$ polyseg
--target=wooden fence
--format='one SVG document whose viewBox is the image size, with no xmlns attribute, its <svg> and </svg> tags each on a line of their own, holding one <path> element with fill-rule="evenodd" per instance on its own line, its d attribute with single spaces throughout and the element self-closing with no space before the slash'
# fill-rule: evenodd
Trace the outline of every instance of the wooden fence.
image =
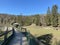
<svg viewBox="0 0 60 45">
<path fill-rule="evenodd" d="M 13 37 L 15 32 L 13 27 L 12 30 L 8 31 L 8 27 L 7 30 L 2 34 L 0 34 L 0 37 L 4 36 L 3 39 L 4 39 L 2 43 L 0 45 L 7 45 L 7 44 L 12 37 Z M 8 38 L 8 33 L 9 33 L 12 32 L 12 33 Z"/>
<path fill-rule="evenodd" d="M 40 41 L 36 38 L 35 39 L 35 35 L 34 37 L 30 32 L 29 30 L 28 32 L 26 28 L 21 28 L 22 32 L 26 37 L 29 44 L 27 45 L 40 45 Z"/>
</svg>

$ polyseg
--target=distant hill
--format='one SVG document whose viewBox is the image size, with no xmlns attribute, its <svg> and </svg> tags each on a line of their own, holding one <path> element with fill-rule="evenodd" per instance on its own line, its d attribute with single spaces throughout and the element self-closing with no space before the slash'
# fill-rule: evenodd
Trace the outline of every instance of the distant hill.
<svg viewBox="0 0 60 45">
<path fill-rule="evenodd" d="M 19 23 L 23 26 L 26 25 L 24 26 L 28 26 L 32 24 L 33 23 L 37 25 L 38 26 L 47 26 L 46 23 L 47 18 L 46 20 L 46 13 L 45 15 L 43 14 L 37 14 L 28 16 L 18 15 L 14 15 L 10 14 L 12 15 L 8 14 L 0 14 L 0 26 L 3 25 L 9 25 L 7 26 L 11 25 L 11 23 L 15 22 Z M 58 16 L 58 25 L 60 25 L 60 13 Z M 48 19 L 50 17 L 50 20 L 52 17 L 49 16 L 52 16 L 50 15 L 49 15 Z"/>
<path fill-rule="evenodd" d="M 0 25 L 10 24 L 14 19 L 16 16 L 7 14 L 0 14 Z"/>
</svg>

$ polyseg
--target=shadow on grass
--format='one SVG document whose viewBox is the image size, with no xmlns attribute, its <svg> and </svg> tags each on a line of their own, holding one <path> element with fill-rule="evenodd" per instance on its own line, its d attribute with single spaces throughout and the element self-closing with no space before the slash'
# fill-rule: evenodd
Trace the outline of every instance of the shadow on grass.
<svg viewBox="0 0 60 45">
<path fill-rule="evenodd" d="M 51 45 L 51 40 L 53 36 L 52 34 L 47 34 L 43 35 L 36 38 L 45 45 Z"/>
</svg>

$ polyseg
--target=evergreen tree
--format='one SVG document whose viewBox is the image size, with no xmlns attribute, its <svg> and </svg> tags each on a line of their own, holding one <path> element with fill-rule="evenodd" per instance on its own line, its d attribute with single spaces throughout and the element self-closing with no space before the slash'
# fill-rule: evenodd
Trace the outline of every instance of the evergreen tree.
<svg viewBox="0 0 60 45">
<path fill-rule="evenodd" d="M 52 25 L 53 27 L 57 27 L 58 25 L 58 9 L 57 5 L 54 5 L 52 8 L 52 21 L 51 19 Z"/>
<path fill-rule="evenodd" d="M 36 15 L 36 25 L 42 26 L 40 25 L 42 25 L 40 21 L 40 15 L 38 15 L 40 14 Z"/>
<path fill-rule="evenodd" d="M 29 16 L 26 16 L 25 21 L 25 25 L 29 26 L 30 24 L 31 26 L 32 22 Z"/>
<path fill-rule="evenodd" d="M 46 23 L 47 26 L 51 25 L 51 21 L 50 16 L 51 15 L 50 8 L 48 6 L 47 14 L 45 19 Z"/>
</svg>

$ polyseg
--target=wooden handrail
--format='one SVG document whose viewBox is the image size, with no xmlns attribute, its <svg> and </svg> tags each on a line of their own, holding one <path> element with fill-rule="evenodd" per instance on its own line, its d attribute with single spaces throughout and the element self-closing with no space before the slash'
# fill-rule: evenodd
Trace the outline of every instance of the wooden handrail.
<svg viewBox="0 0 60 45">
<path fill-rule="evenodd" d="M 7 30 L 2 34 L 0 34 L 0 37 L 4 36 L 3 40 L 4 38 L 4 40 L 1 45 L 6 45 L 6 44 L 10 37 L 11 38 L 14 34 L 15 32 L 13 27 L 12 30 L 8 31 L 8 27 Z M 7 37 L 9 32 L 13 32 L 12 33 L 9 37 Z"/>
<path fill-rule="evenodd" d="M 28 38 L 32 38 L 40 45 L 39 43 L 41 42 L 34 36 L 29 32 L 28 33 Z"/>
<path fill-rule="evenodd" d="M 36 42 L 37 43 L 40 45 L 40 41 L 34 36 L 29 32 L 28 33 L 27 29 L 22 27 L 21 30 L 25 30 L 25 31 L 27 34 L 27 40 L 29 38 L 33 38 Z M 29 39 L 29 41 L 30 41 L 30 40 Z"/>
<path fill-rule="evenodd" d="M 8 31 L 6 33 L 6 31 L 2 34 L 0 34 L 0 37 L 4 35 L 9 33 L 10 32 L 14 30 L 12 30 Z"/>
</svg>

